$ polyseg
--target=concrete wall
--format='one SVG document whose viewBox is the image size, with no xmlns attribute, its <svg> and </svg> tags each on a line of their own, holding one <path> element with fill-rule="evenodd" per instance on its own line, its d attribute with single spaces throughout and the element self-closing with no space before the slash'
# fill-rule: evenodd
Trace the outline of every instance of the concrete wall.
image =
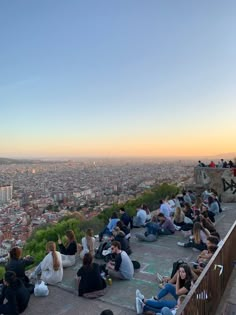
<svg viewBox="0 0 236 315">
<path fill-rule="evenodd" d="M 194 170 L 194 179 L 197 186 L 201 186 L 203 188 L 212 188 L 216 190 L 218 194 L 221 198 L 222 202 L 236 202 L 236 174 L 235 169 L 212 168 L 204 167 L 196 167 Z"/>
</svg>

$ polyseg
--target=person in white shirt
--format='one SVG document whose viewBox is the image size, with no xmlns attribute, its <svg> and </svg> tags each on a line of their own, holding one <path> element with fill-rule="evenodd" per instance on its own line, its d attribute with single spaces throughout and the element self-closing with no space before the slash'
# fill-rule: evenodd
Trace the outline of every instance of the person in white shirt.
<svg viewBox="0 0 236 315">
<path fill-rule="evenodd" d="M 93 257 L 94 256 L 95 244 L 95 237 L 93 235 L 93 230 L 91 229 L 87 229 L 86 234 L 86 236 L 82 238 L 81 243 L 82 241 L 81 247 L 80 258 L 83 259 L 83 258 L 86 253 L 90 253 Z"/>
<path fill-rule="evenodd" d="M 145 210 L 141 208 L 137 208 L 137 213 L 135 217 L 133 219 L 133 227 L 140 227 L 144 226 L 147 218 L 147 214 Z"/>
<path fill-rule="evenodd" d="M 62 260 L 60 252 L 56 251 L 56 246 L 55 242 L 49 241 L 46 245 L 46 250 L 48 253 L 44 258 L 42 261 L 31 275 L 30 278 L 36 278 L 40 276 L 41 280 L 42 280 L 46 283 L 52 285 L 56 284 L 62 281 L 63 275 L 63 271 Z"/>
<path fill-rule="evenodd" d="M 160 213 L 162 213 L 165 217 L 170 218 L 171 210 L 171 209 L 167 202 L 164 201 L 166 200 L 160 200 Z"/>
</svg>

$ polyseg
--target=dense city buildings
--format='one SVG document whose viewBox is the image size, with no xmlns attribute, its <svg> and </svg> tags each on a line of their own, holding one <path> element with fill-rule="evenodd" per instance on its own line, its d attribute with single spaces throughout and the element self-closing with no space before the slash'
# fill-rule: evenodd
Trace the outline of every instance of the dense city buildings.
<svg viewBox="0 0 236 315">
<path fill-rule="evenodd" d="M 21 163 L 0 164 L 0 183 L 2 191 L 2 203 L 0 206 L 0 255 L 5 253 L 13 244 L 23 245 L 32 232 L 35 226 L 47 223 L 56 223 L 59 219 L 67 214 L 77 211 L 86 218 L 96 215 L 114 203 L 122 204 L 131 199 L 137 198 L 141 193 L 155 185 L 165 182 L 177 184 L 185 183 L 192 180 L 193 176 L 193 168 L 194 162 L 188 161 L 160 161 L 153 159 L 98 159 L 94 160 L 86 159 L 74 161 L 34 161 Z"/>
</svg>

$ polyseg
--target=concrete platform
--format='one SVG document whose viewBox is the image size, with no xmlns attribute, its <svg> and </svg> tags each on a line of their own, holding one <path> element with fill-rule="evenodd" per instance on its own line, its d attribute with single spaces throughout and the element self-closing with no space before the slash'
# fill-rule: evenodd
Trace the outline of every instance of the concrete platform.
<svg viewBox="0 0 236 315">
<path fill-rule="evenodd" d="M 170 275 L 173 262 L 180 258 L 187 262 L 194 261 L 198 253 L 189 248 L 185 248 L 177 246 L 178 241 L 185 241 L 181 232 L 176 232 L 176 234 L 171 236 L 163 236 L 153 243 L 138 242 L 133 236 L 131 239 L 131 247 L 133 251 L 130 259 L 137 260 L 141 263 L 141 269 L 135 273 L 134 279 L 130 281 L 113 281 L 113 285 L 108 287 L 107 292 L 103 297 L 95 300 L 90 300 L 83 298 L 77 296 L 77 291 L 75 277 L 77 271 L 81 265 L 80 261 L 73 267 L 65 269 L 63 281 L 59 287 L 49 287 L 50 293 L 48 297 L 40 298 L 32 297 L 28 308 L 24 314 L 29 315 L 54 314 L 63 315 L 99 315 L 102 310 L 107 309 L 111 309 L 115 315 L 136 314 L 134 306 L 135 296 L 135 292 L 137 288 L 147 297 L 150 297 L 158 292 L 158 283 L 156 279 L 157 271 L 163 275 Z M 223 204 L 224 212 L 217 217 L 216 227 L 222 238 L 226 235 L 233 222 L 236 220 L 236 204 Z M 145 231 L 144 229 L 132 229 L 132 236 L 137 232 Z M 102 259 L 100 262 L 103 263 Z"/>
</svg>

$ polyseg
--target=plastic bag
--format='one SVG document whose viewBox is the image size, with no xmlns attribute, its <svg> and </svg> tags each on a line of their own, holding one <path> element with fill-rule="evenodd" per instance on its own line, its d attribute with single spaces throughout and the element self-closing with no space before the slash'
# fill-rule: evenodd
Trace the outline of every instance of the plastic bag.
<svg viewBox="0 0 236 315">
<path fill-rule="evenodd" d="M 48 286 L 46 285 L 44 281 L 39 282 L 41 283 L 37 283 L 35 284 L 34 293 L 35 296 L 48 296 L 49 292 Z"/>
</svg>

